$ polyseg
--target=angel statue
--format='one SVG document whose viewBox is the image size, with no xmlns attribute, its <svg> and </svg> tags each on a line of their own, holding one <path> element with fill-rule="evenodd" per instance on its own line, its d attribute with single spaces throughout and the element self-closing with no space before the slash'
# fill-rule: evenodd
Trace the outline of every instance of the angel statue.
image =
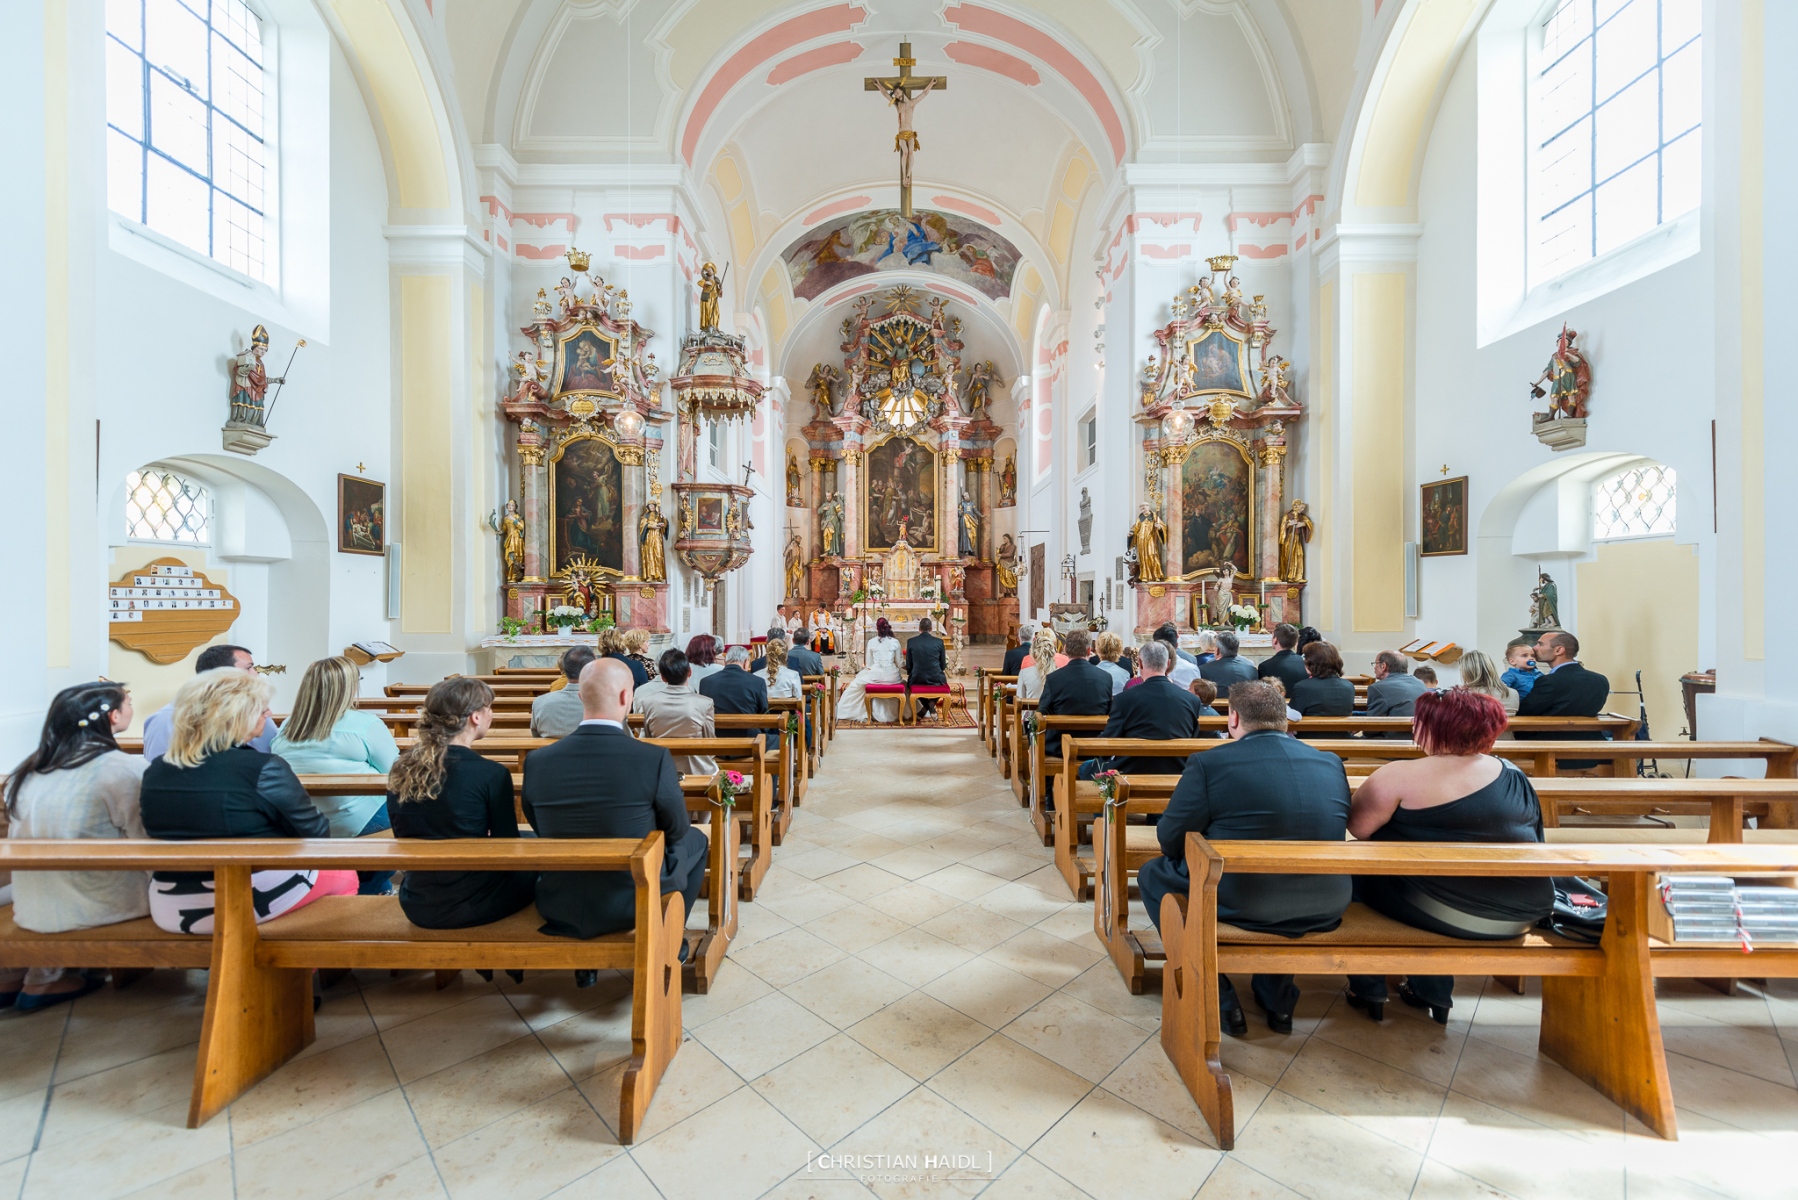
<svg viewBox="0 0 1798 1200">
<path fill-rule="evenodd" d="M 559 296 L 562 311 L 565 315 L 578 306 L 580 302 L 575 290 L 574 281 L 569 277 L 563 276 L 555 288 Z"/>
<path fill-rule="evenodd" d="M 1281 355 L 1271 355 L 1264 361 L 1262 373 L 1262 388 L 1257 398 L 1261 405 L 1290 405 L 1292 401 L 1288 390 L 1287 375 L 1291 365 Z"/>
<path fill-rule="evenodd" d="M 841 381 L 841 374 L 836 368 L 824 363 L 818 363 L 813 368 L 807 381 L 806 387 L 811 393 L 817 416 L 821 419 L 836 416 L 838 411 L 832 397 L 832 389 Z"/>
<path fill-rule="evenodd" d="M 539 320 L 548 320 L 551 316 L 552 308 L 545 289 L 539 287 L 533 306 L 533 317 Z"/>
<path fill-rule="evenodd" d="M 504 517 L 500 520 L 500 530 L 502 537 L 502 555 L 508 582 L 518 582 L 523 578 L 524 562 L 524 550 L 526 525 L 518 510 L 516 501 L 509 500 L 506 505 Z"/>
<path fill-rule="evenodd" d="M 640 568 L 639 574 L 642 581 L 654 583 L 666 581 L 665 539 L 669 529 L 669 521 L 661 510 L 659 501 L 651 499 L 645 507 L 639 521 L 639 534 L 641 547 Z"/>
<path fill-rule="evenodd" d="M 1146 504 L 1139 506 L 1139 514 L 1130 531 L 1130 546 L 1137 554 L 1137 577 L 1139 582 L 1155 583 L 1165 580 L 1164 555 L 1167 537 L 1167 524 Z"/>
<path fill-rule="evenodd" d="M 963 388 L 963 394 L 967 403 L 966 412 L 970 415 L 979 415 L 991 402 L 993 392 L 1004 384 L 994 364 L 989 360 L 977 364 L 970 369 L 968 378 Z"/>
<path fill-rule="evenodd" d="M 1294 500 L 1281 522 L 1279 534 L 1279 579 L 1291 583 L 1302 583 L 1306 581 L 1306 560 L 1307 544 L 1314 531 L 1314 523 L 1308 514 L 1308 505 L 1303 500 Z"/>
</svg>

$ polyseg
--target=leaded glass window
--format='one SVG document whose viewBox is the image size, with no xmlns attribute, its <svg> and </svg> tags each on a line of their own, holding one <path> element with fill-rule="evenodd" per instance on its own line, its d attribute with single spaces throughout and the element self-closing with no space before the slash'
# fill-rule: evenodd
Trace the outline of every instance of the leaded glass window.
<svg viewBox="0 0 1798 1200">
<path fill-rule="evenodd" d="M 134 540 L 209 544 L 210 495 L 203 486 L 174 472 L 151 467 L 128 473 L 126 507 L 127 537 Z"/>
<path fill-rule="evenodd" d="M 1623 471 L 1599 481 L 1593 490 L 1594 541 L 1670 535 L 1676 532 L 1676 475 L 1673 468 L 1654 464 L 1646 464 Z"/>
</svg>

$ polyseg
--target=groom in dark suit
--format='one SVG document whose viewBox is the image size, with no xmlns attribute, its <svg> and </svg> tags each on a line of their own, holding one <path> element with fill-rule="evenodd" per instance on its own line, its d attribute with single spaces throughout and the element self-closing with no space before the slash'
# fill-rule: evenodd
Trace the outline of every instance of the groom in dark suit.
<svg viewBox="0 0 1798 1200">
<path fill-rule="evenodd" d="M 910 639 L 905 651 L 905 676 L 908 694 L 913 686 L 946 686 L 946 660 L 944 642 L 932 634 L 933 623 L 929 617 L 919 619 L 918 633 Z M 936 702 L 932 699 L 920 699 L 921 715 L 928 716 L 933 714 Z"/>
</svg>

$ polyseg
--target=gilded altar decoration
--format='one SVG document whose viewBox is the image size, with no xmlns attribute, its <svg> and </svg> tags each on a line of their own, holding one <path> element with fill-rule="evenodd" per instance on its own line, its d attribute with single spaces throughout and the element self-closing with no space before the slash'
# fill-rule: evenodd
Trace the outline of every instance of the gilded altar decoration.
<svg viewBox="0 0 1798 1200">
<path fill-rule="evenodd" d="M 995 554 L 996 575 L 1003 596 L 1015 596 L 1018 588 L 1018 552 L 1012 535 L 1007 534 L 1002 537 L 1001 544 Z"/>
<path fill-rule="evenodd" d="M 723 288 L 722 278 L 713 263 L 707 262 L 702 265 L 698 282 L 699 300 L 699 326 L 701 331 L 716 331 L 720 329 L 720 304 Z"/>
<path fill-rule="evenodd" d="M 942 298 L 932 298 L 928 316 L 917 312 L 918 295 L 904 286 L 891 289 L 883 298 L 884 314 L 872 316 L 873 298 L 865 296 L 857 300 L 853 316 L 844 320 L 842 349 L 850 368 L 847 402 L 879 432 L 915 433 L 943 414 L 951 402 L 958 408 L 956 376 L 960 369 L 960 318 L 945 314 Z"/>
<path fill-rule="evenodd" d="M 936 551 L 937 543 L 934 516 L 936 510 L 938 457 L 924 442 L 910 437 L 893 436 L 875 446 L 868 454 L 866 476 L 866 507 L 863 527 L 866 546 L 869 551 L 883 551 L 895 547 L 902 530 L 908 530 L 917 550 Z"/>
<path fill-rule="evenodd" d="M 281 375 L 270 376 L 263 362 L 270 346 L 270 336 L 265 326 L 257 324 L 245 349 L 231 359 L 229 387 L 229 413 L 227 423 L 222 427 L 223 448 L 246 455 L 253 455 L 271 443 L 274 437 L 266 432 L 266 424 L 298 350 L 306 345 L 305 339 L 298 340 Z M 270 384 L 276 385 L 274 397 L 267 394 Z"/>
<path fill-rule="evenodd" d="M 805 558 L 802 540 L 799 534 L 794 533 L 790 537 L 785 553 L 785 595 L 790 599 L 803 598 L 805 567 Z"/>
<path fill-rule="evenodd" d="M 833 366 L 823 363 L 814 364 L 806 385 L 812 397 L 816 418 L 827 419 L 841 414 L 841 404 L 835 399 L 834 390 L 841 384 L 842 374 Z"/>
<path fill-rule="evenodd" d="M 747 507 L 754 491 L 747 486 L 704 482 L 682 481 L 671 485 L 679 498 L 681 517 L 680 531 L 673 547 L 683 563 L 703 578 L 708 592 L 725 573 L 737 569 L 747 562 L 751 553 L 749 533 L 753 527 L 747 518 Z"/>
<path fill-rule="evenodd" d="M 1587 408 L 1591 385 L 1590 361 L 1573 343 L 1578 334 L 1565 324 L 1557 338 L 1556 347 L 1542 373 L 1531 383 L 1530 394 L 1533 399 L 1549 398 L 1548 411 L 1532 414 L 1532 429 L 1540 441 L 1557 451 L 1585 445 Z"/>
<path fill-rule="evenodd" d="M 882 572 L 882 579 L 888 600 L 911 600 L 920 597 L 918 555 L 909 542 L 907 525 L 902 520 L 898 527 L 894 544 L 886 556 Z"/>
<path fill-rule="evenodd" d="M 968 415 L 980 415 L 989 406 L 994 392 L 1004 385 L 996 366 L 989 359 L 970 368 L 967 379 L 962 386 L 963 411 Z"/>
<path fill-rule="evenodd" d="M 1167 538 L 1167 524 L 1146 504 L 1142 504 L 1130 531 L 1130 549 L 1135 553 L 1136 577 L 1141 582 L 1158 582 L 1166 578 L 1164 556 Z"/>
<path fill-rule="evenodd" d="M 1302 583 L 1306 581 L 1306 560 L 1307 544 L 1314 532 L 1314 523 L 1308 512 L 1308 505 L 1303 500 L 1295 500 L 1282 519 L 1280 533 L 1279 579 L 1289 583 Z"/>
<path fill-rule="evenodd" d="M 639 578 L 646 582 L 666 582 L 665 544 L 670 522 L 662 512 L 658 500 L 652 496 L 639 520 L 640 561 Z"/>
<path fill-rule="evenodd" d="M 1015 455 L 1008 455 L 1000 472 L 1000 488 L 999 507 L 1014 507 L 1016 502 L 1017 480 L 1017 472 L 1015 462 Z"/>
<path fill-rule="evenodd" d="M 502 539 L 502 557 L 506 582 L 516 583 L 523 579 L 526 524 L 517 509 L 517 502 L 509 500 L 506 505 L 504 517 L 499 522 Z"/>
<path fill-rule="evenodd" d="M 605 589 L 606 579 L 616 573 L 582 556 L 576 555 L 555 573 L 563 588 L 565 603 L 579 609 L 584 616 L 590 618 L 610 607 Z"/>
</svg>

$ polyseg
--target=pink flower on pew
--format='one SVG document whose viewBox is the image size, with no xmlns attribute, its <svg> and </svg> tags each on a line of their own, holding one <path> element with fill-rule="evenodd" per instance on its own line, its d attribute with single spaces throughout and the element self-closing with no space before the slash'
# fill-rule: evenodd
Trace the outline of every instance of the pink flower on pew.
<svg viewBox="0 0 1798 1200">
<path fill-rule="evenodd" d="M 736 771 L 720 771 L 716 778 L 715 782 L 725 807 L 734 807 L 735 797 L 750 790 L 751 784 L 746 776 Z"/>
<path fill-rule="evenodd" d="M 1108 806 L 1115 801 L 1119 773 L 1113 769 L 1094 773 L 1093 780 L 1098 786 L 1102 801 Z"/>
</svg>

